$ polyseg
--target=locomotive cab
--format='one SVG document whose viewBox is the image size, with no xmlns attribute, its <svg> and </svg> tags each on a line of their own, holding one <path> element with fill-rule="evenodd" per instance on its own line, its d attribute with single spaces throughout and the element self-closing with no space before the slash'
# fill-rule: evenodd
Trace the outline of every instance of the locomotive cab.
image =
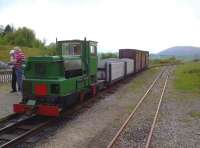
<svg viewBox="0 0 200 148">
<path fill-rule="evenodd" d="M 68 77 L 69 77 L 69 75 L 73 76 L 80 75 L 85 75 L 96 78 L 94 80 L 96 79 L 97 67 L 97 42 L 93 41 L 85 41 L 75 40 L 71 40 L 69 41 L 58 41 L 57 46 L 57 52 L 63 57 L 64 61 L 65 76 Z"/>
</svg>

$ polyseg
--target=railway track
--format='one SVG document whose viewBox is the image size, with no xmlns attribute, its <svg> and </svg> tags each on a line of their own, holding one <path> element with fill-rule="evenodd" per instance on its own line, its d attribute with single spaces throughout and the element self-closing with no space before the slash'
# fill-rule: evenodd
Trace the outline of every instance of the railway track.
<svg viewBox="0 0 200 148">
<path fill-rule="evenodd" d="M 9 147 L 9 148 L 14 146 L 19 145 L 26 143 L 26 141 L 25 140 L 33 137 L 38 135 L 43 129 L 48 128 L 50 123 L 58 123 L 64 119 L 68 119 L 70 120 L 80 112 L 84 112 L 82 111 L 90 108 L 93 104 L 94 103 L 100 99 L 96 99 L 94 98 L 99 97 L 102 95 L 97 95 L 96 97 L 88 99 L 80 104 L 76 104 L 63 112 L 61 117 L 57 118 L 52 118 L 44 117 L 33 115 L 30 116 L 26 115 L 12 114 L 7 116 L 7 117 L 0 119 L 0 148 L 5 148 Z M 113 89 L 109 89 L 107 90 L 103 90 L 104 95 L 105 94 L 109 93 L 109 94 L 114 92 L 114 90 Z M 30 142 L 31 146 L 32 142 Z"/>
<path fill-rule="evenodd" d="M 56 120 L 57 121 L 56 123 L 62 122 L 63 118 L 69 118 L 69 120 L 74 116 L 80 112 L 84 112 L 82 111 L 90 108 L 93 104 L 94 103 L 100 99 L 94 99 L 97 97 L 97 98 L 103 95 L 101 94 L 100 94 L 93 98 L 88 99 L 80 104 L 76 104 L 63 112 L 61 117 L 59 118 L 53 118 L 41 117 L 33 115 L 29 116 L 27 115 L 11 114 L 7 116 L 4 118 L 0 119 L 0 148 L 12 147 L 17 145 L 19 144 L 20 145 L 26 143 L 24 140 L 31 138 L 35 136 L 39 133 L 46 127 L 48 128 L 48 125 Z M 106 89 L 102 91 L 102 93 L 107 94 L 113 93 L 115 91 L 111 88 L 106 90 Z M 31 146 L 31 141 L 30 144 Z"/>
<path fill-rule="evenodd" d="M 28 115 L 24 115 L 12 114 L 5 118 L 0 121 L 0 148 L 2 148 L 11 147 L 20 142 L 25 138 L 26 138 L 40 129 L 44 127 L 54 120 L 51 118 L 46 118 L 33 115 L 27 116 Z"/>
<path fill-rule="evenodd" d="M 36 135 L 43 129 L 53 121 L 57 119 L 53 118 L 47 118 L 36 116 L 30 116 L 14 114 L 12 114 L 3 119 L 0 119 L 0 148 L 9 147 L 15 146 L 16 144 L 20 144 L 24 142 L 23 140 L 32 137 L 33 134 Z M 92 99 L 89 99 L 89 100 L 80 105 L 76 105 L 76 106 L 71 108 L 70 110 L 63 114 L 66 116 L 70 116 L 75 112 L 76 112 L 81 109 L 86 108 L 90 108 L 91 104 L 94 104 L 91 102 L 97 102 Z M 156 79 L 158 79 L 161 77 L 164 71 L 162 71 L 157 77 Z M 110 93 L 111 90 L 105 90 L 104 94 L 105 92 Z M 155 81 L 154 79 L 153 85 L 150 86 L 153 87 L 154 83 L 156 83 L 157 80 Z M 147 90 L 150 91 L 151 89 Z M 147 92 L 146 96 L 148 94 Z M 143 100 L 145 98 L 144 96 Z"/>
<path fill-rule="evenodd" d="M 151 118 L 151 126 L 148 126 L 148 130 L 145 129 L 144 131 L 146 131 L 145 135 L 142 135 L 142 140 L 140 141 L 142 144 L 135 146 L 137 145 L 128 145 L 131 147 L 142 147 L 149 148 L 151 143 L 151 139 L 153 134 L 154 127 L 155 127 L 160 108 L 166 87 L 168 81 L 169 73 L 171 66 L 169 66 L 159 73 L 143 96 L 142 96 L 137 104 L 125 121 L 119 129 L 115 135 L 107 146 L 107 148 L 110 148 L 119 146 L 120 140 L 123 139 L 125 131 L 128 126 L 130 126 L 130 122 L 136 122 L 134 121 L 137 116 L 136 114 L 142 109 L 143 109 L 143 114 L 145 110 L 148 112 L 152 112 L 153 116 L 153 118 Z M 153 106 L 155 111 L 152 111 L 146 110 L 145 106 L 141 106 L 145 103 L 142 102 L 146 101 L 151 94 L 154 88 L 154 91 L 158 91 L 157 94 L 158 95 L 153 95 L 157 97 L 153 99 L 158 99 L 156 100 L 157 104 L 157 106 L 156 108 L 154 104 Z M 161 87 L 160 90 L 161 91 L 156 90 L 155 85 L 158 85 L 159 82 L 159 80 L 162 85 L 158 86 Z M 142 116 L 141 112 L 138 116 Z M 131 126 L 135 125 L 133 124 L 131 124 Z M 159 96 L 158 94 L 159 92 L 160 94 Z M 130 137 L 128 138 L 132 138 L 134 137 Z M 128 147 L 127 145 L 124 147 Z M 132 127 L 129 129 L 134 128 Z M 163 82 L 164 79 L 164 84 Z"/>
</svg>

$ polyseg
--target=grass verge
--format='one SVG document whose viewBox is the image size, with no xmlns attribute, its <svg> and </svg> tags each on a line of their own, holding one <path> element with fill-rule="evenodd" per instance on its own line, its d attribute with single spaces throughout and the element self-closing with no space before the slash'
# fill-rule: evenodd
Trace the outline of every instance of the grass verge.
<svg viewBox="0 0 200 148">
<path fill-rule="evenodd" d="M 152 77 L 152 79 L 154 75 L 159 71 L 161 67 L 152 67 L 154 68 L 149 68 L 149 69 L 144 71 L 139 74 L 138 75 L 130 85 L 128 89 L 131 91 L 134 91 L 142 88 L 140 87 L 143 86 L 148 77 Z"/>
<path fill-rule="evenodd" d="M 175 78 L 174 85 L 176 89 L 181 91 L 188 92 L 200 93 L 200 62 L 189 62 L 191 63 L 186 63 L 182 65 L 178 65 L 175 71 Z"/>
<path fill-rule="evenodd" d="M 200 112 L 194 111 L 193 111 L 189 113 L 191 117 L 196 118 L 200 118 Z"/>
<path fill-rule="evenodd" d="M 26 57 L 33 56 L 43 56 L 48 54 L 48 51 L 47 50 L 43 50 L 41 49 L 35 48 L 21 47 L 21 48 L 25 54 Z M 10 57 L 9 54 L 10 50 L 14 48 L 14 46 L 8 45 L 0 45 L 0 61 L 8 62 Z"/>
</svg>

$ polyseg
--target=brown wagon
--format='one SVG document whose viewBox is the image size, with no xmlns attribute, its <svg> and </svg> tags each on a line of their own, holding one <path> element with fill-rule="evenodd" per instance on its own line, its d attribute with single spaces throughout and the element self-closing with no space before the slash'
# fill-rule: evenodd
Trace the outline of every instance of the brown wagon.
<svg viewBox="0 0 200 148">
<path fill-rule="evenodd" d="M 144 51 L 135 49 L 119 49 L 119 58 L 128 58 L 133 59 L 135 64 L 134 67 L 135 68 L 134 71 L 137 72 L 138 72 L 148 67 L 149 61 L 149 53 L 148 51 Z"/>
</svg>

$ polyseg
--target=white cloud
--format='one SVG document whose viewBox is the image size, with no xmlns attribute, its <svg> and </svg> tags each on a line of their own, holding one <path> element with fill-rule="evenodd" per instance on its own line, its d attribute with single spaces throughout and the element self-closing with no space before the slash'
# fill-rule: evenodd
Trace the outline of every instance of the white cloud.
<svg viewBox="0 0 200 148">
<path fill-rule="evenodd" d="M 31 1 L 19 0 L 5 9 L 0 14 L 0 19 L 2 24 L 11 23 L 18 27 L 21 26 L 26 26 L 35 30 L 37 36 L 41 39 L 46 38 L 48 42 L 55 41 L 55 38 L 62 39 L 72 39 L 76 38 L 83 39 L 85 36 L 89 39 L 98 41 L 99 43 L 100 50 L 109 51 L 116 51 L 120 48 L 136 48 L 156 52 L 174 45 L 191 45 L 200 46 L 200 30 L 199 28 L 200 22 L 194 13 L 193 7 L 183 4 L 179 1 L 170 0 L 166 1 L 162 0 L 119 0 L 95 1 L 89 0 L 85 1 L 81 0 L 74 0 L 66 1 L 62 0 L 58 1 L 39 0 Z"/>
</svg>

